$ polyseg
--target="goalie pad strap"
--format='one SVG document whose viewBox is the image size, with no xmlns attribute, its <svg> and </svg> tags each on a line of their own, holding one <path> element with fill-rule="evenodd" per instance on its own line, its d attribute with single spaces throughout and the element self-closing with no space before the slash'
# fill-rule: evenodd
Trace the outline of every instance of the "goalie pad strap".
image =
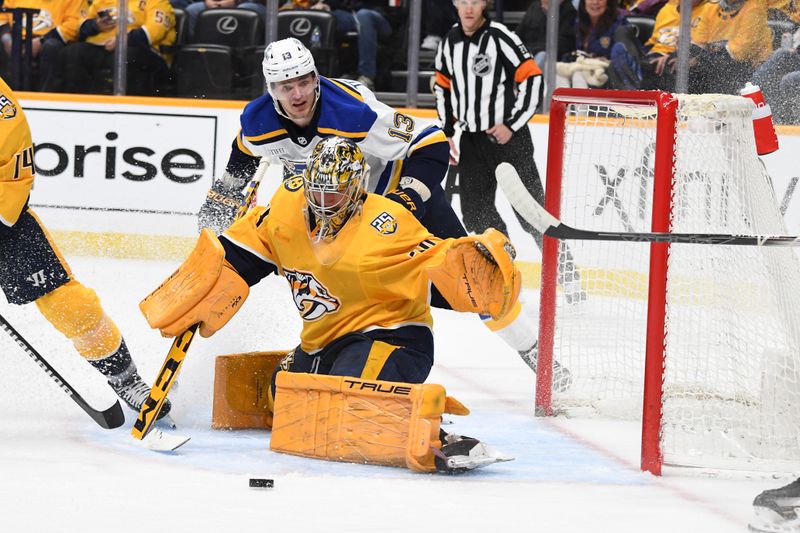
<svg viewBox="0 0 800 533">
<path fill-rule="evenodd" d="M 518 298 L 521 286 L 521 274 L 513 261 L 515 252 L 507 237 L 492 227 L 482 234 L 458 238 L 447 252 L 444 260 L 439 265 L 429 268 L 429 277 L 454 310 L 489 315 L 496 320 L 506 315 L 513 307 Z"/>
<path fill-rule="evenodd" d="M 274 451 L 329 460 L 405 467 L 422 472 L 435 472 L 433 448 L 440 448 L 439 432 L 440 420 L 448 403 L 443 386 L 434 384 L 414 384 L 302 373 L 279 372 L 276 381 L 275 410 L 270 445 Z M 448 405 L 462 412 L 467 409 L 453 399 Z"/>
</svg>

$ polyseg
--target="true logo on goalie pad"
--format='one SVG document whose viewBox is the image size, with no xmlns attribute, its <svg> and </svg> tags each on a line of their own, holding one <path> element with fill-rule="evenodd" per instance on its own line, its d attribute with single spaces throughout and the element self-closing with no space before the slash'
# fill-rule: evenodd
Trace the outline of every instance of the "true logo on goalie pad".
<svg viewBox="0 0 800 533">
<path fill-rule="evenodd" d="M 397 230 L 398 225 L 397 221 L 393 216 L 386 212 L 383 212 L 371 221 L 370 225 L 378 231 L 382 235 L 393 235 Z"/>
<path fill-rule="evenodd" d="M 335 312 L 340 308 L 341 304 L 338 298 L 330 294 L 327 288 L 315 278 L 313 274 L 299 271 L 284 270 L 284 274 L 289 282 L 292 291 L 294 302 L 303 319 L 310 321 L 317 320 L 327 313 Z"/>
</svg>

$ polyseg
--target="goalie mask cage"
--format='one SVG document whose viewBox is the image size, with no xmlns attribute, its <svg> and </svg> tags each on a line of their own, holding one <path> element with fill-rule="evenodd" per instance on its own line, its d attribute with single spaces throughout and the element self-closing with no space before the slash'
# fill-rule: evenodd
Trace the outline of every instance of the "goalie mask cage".
<svg viewBox="0 0 800 533">
<path fill-rule="evenodd" d="M 794 248 L 592 241 L 545 239 L 543 250 L 539 353 L 536 403 L 537 413 L 599 416 L 642 420 L 641 468 L 659 475 L 664 464 L 743 470 L 790 471 L 800 466 L 800 267 Z M 589 230 L 746 234 L 786 234 L 768 175 L 756 154 L 752 122 L 752 102 L 741 97 L 720 95 L 673 95 L 669 93 L 558 89 L 551 105 L 545 208 L 568 225 Z M 574 381 L 567 391 L 552 390 L 552 358 L 570 370 Z"/>
</svg>

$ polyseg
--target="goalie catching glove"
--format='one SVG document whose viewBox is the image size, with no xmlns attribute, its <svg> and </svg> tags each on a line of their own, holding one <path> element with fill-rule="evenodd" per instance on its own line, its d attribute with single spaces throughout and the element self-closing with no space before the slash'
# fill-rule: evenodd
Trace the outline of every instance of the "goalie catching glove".
<svg viewBox="0 0 800 533">
<path fill-rule="evenodd" d="M 208 337 L 224 326 L 237 312 L 249 294 L 249 286 L 241 277 L 224 259 L 225 252 L 217 237 L 208 229 L 204 229 L 193 251 L 180 267 L 167 280 L 140 303 L 140 309 L 151 327 L 160 330 L 164 337 L 174 337 L 195 324 L 201 324 L 199 329 L 201 336 Z"/>
<path fill-rule="evenodd" d="M 244 191 L 247 181 L 239 179 L 225 171 L 221 178 L 214 181 L 198 214 L 198 230 L 208 228 L 217 235 L 222 234 L 235 220 L 240 209 L 246 200 L 246 196 Z"/>
<path fill-rule="evenodd" d="M 521 289 L 521 273 L 513 262 L 516 254 L 513 246 L 505 235 L 490 227 L 483 234 L 458 238 L 447 252 L 441 265 L 429 268 L 429 277 L 454 310 L 489 315 L 496 320 L 505 316 L 517 300 Z"/>
</svg>

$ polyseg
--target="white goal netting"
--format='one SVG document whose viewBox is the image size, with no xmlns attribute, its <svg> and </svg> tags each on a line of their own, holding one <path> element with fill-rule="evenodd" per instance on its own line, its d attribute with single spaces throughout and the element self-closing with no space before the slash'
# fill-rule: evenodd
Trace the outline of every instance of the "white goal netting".
<svg viewBox="0 0 800 533">
<path fill-rule="evenodd" d="M 800 264 L 794 248 L 674 244 L 669 247 L 666 293 L 661 443 L 665 464 L 756 469 L 788 469 L 800 465 Z M 650 231 L 654 202 L 671 202 L 671 231 L 685 233 L 786 234 L 769 178 L 755 152 L 749 101 L 732 95 L 680 96 L 671 197 L 660 198 L 653 190 L 655 141 L 658 122 L 654 106 L 569 103 L 565 123 L 561 188 L 560 219 L 577 228 L 616 231 Z M 643 379 L 648 321 L 649 244 L 571 240 L 559 246 L 559 280 L 554 319 L 554 358 L 571 371 L 575 381 L 568 391 L 553 395 L 553 408 L 573 414 L 633 418 L 642 417 Z M 571 280 L 573 268 L 580 280 Z"/>
</svg>

